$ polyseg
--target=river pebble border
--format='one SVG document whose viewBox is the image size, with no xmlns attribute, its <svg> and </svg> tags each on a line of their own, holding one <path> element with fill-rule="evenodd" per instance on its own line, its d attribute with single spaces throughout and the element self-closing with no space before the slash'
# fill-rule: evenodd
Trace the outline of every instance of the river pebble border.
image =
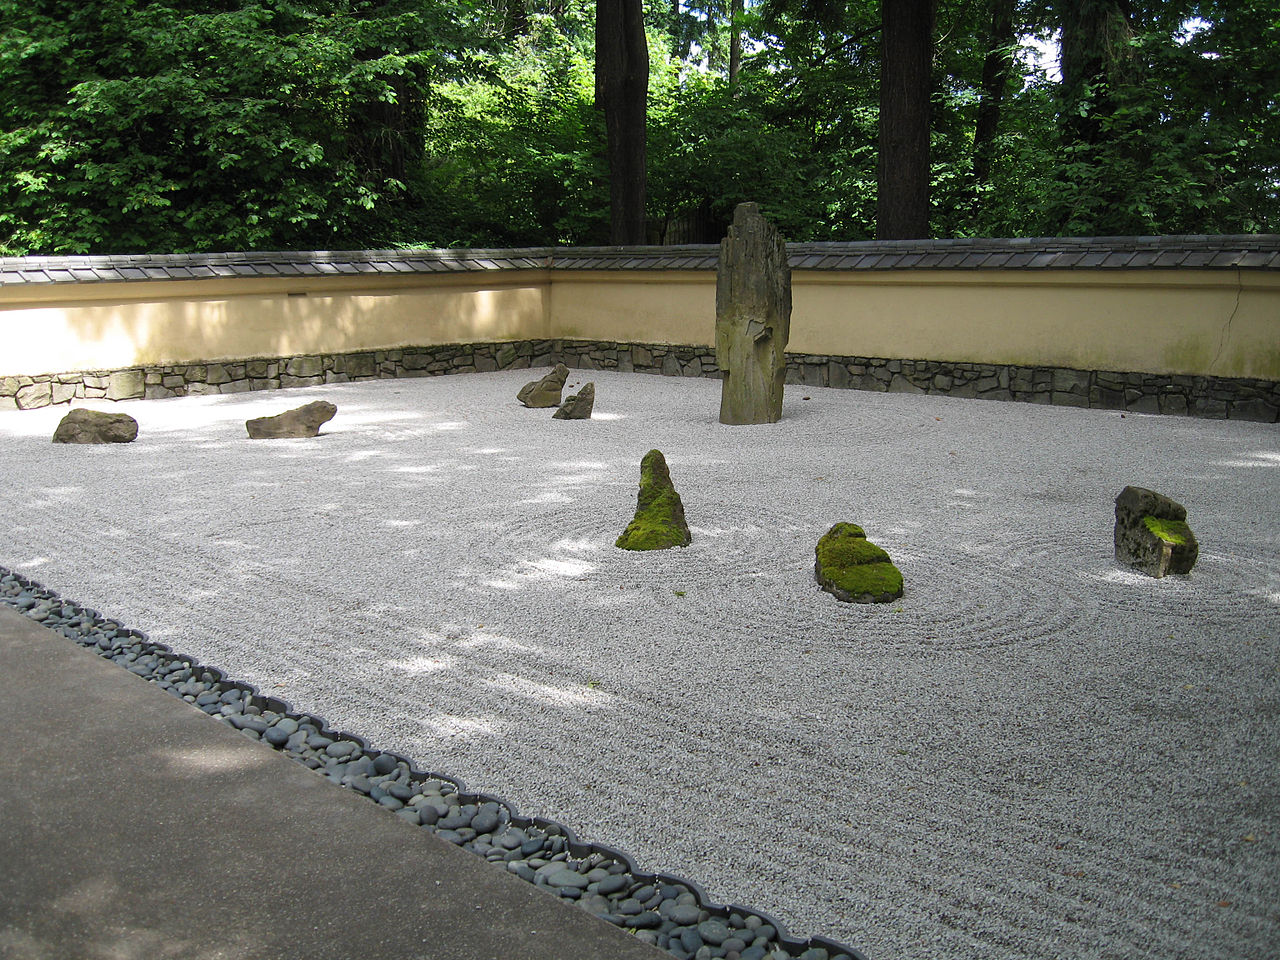
<svg viewBox="0 0 1280 960">
<path fill-rule="evenodd" d="M 520 816 L 513 804 L 485 794 L 469 792 L 461 781 L 443 774 L 421 772 L 402 756 L 376 749 L 355 734 L 330 730 L 322 718 L 293 711 L 286 701 L 261 695 L 252 685 L 234 680 L 89 609 L 62 599 L 56 593 L 0 565 L 0 602 L 236 728 L 245 736 L 266 743 L 340 785 L 357 792 L 410 823 L 425 828 L 526 881 L 539 886 L 683 960 L 866 960 L 857 950 L 819 936 L 803 941 L 789 936 L 780 923 L 761 911 L 713 903 L 694 882 L 639 870 L 629 856 L 604 845 L 580 841 L 569 828 L 544 818 Z"/>
</svg>

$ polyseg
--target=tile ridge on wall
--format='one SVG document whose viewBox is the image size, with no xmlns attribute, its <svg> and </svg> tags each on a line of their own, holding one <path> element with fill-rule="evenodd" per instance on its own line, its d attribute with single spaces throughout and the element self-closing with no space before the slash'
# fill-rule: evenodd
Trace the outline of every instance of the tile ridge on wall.
<svg viewBox="0 0 1280 960">
<path fill-rule="evenodd" d="M 181 254 L 0 257 L 0 288 L 36 284 L 152 281 L 245 277 L 315 276 L 547 270 L 714 270 L 719 257 L 717 244 L 672 246 L 524 248 L 516 249 L 415 249 L 336 251 L 264 251 Z M 787 245 L 792 268 L 828 271 L 940 269 L 949 270 L 998 269 L 1035 270 L 1076 269 L 1223 269 L 1280 270 L 1280 235 L 1050 238 L 962 238 L 921 240 L 794 243 Z"/>
</svg>

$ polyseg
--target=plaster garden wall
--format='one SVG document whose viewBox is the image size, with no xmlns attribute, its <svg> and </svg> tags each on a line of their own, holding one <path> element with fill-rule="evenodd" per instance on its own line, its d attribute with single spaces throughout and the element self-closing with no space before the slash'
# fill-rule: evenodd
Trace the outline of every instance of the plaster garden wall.
<svg viewBox="0 0 1280 960">
<path fill-rule="evenodd" d="M 0 266 L 0 407 L 33 407 L 80 398 L 159 397 L 286 387 L 378 377 L 418 376 L 554 364 L 699 376 L 719 376 L 714 357 L 716 247 L 582 250 L 430 251 L 7 259 Z M 1280 238 L 1140 238 L 1073 241 L 927 241 L 892 244 L 821 244 L 790 247 L 794 304 L 788 348 L 788 380 L 805 385 L 931 393 L 1272 421 L 1280 419 Z"/>
</svg>

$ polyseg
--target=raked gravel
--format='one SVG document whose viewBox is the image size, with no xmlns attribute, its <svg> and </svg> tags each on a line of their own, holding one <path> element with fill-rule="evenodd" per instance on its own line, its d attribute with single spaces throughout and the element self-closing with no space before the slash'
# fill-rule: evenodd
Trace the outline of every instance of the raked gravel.
<svg viewBox="0 0 1280 960">
<path fill-rule="evenodd" d="M 0 563 L 379 745 L 629 853 L 644 867 L 690 878 L 712 896 L 774 913 L 796 936 L 823 935 L 857 946 L 874 960 L 897 958 L 1248 958 L 1275 955 L 1280 936 L 1280 428 L 1270 425 L 789 386 L 780 424 L 720 426 L 717 381 L 573 370 L 565 391 L 596 381 L 594 419 L 560 422 L 513 399 L 537 370 L 339 385 L 283 392 L 111 404 L 140 422 L 133 445 L 61 446 L 48 439 L 66 408 L 0 413 Z M 1153 580 L 1117 567 L 1112 558 L 1113 498 L 1127 483 L 1153 488 L 1185 504 L 1202 549 L 1192 576 Z M 841 605 L 813 583 L 813 545 L 838 520 L 858 522 L 903 570 L 907 594 L 891 605 Z M 612 547 L 633 512 L 641 456 L 654 446 L 664 451 L 694 534 L 690 548 L 636 555 Z M 336 402 L 339 414 L 312 440 L 248 441 L 243 421 L 318 399 Z"/>
</svg>

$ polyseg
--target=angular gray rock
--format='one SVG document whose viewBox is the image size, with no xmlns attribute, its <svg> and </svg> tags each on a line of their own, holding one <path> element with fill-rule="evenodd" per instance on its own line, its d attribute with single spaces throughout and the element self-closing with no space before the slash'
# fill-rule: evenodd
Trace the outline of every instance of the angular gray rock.
<svg viewBox="0 0 1280 960">
<path fill-rule="evenodd" d="M 104 412 L 76 407 L 59 421 L 52 438 L 53 443 L 68 443 L 91 444 L 132 442 L 138 434 L 138 425 L 135 419 L 126 414 Z"/>
<path fill-rule="evenodd" d="M 590 419 L 594 405 L 595 393 L 594 382 L 588 382 L 575 394 L 568 397 L 553 415 L 553 419 Z"/>
<path fill-rule="evenodd" d="M 245 423 L 250 439 L 303 438 L 317 436 L 320 426 L 335 416 L 337 408 L 334 404 L 324 401 L 315 401 L 274 416 L 251 419 Z"/>
<path fill-rule="evenodd" d="M 727 236 L 721 241 L 717 278 L 716 361 L 724 373 L 719 421 L 726 424 L 776 423 L 781 417 L 786 364 L 785 355 L 792 306 L 790 270 L 787 261 L 785 245 L 774 227 L 761 216 L 755 203 L 739 204 Z"/>
<path fill-rule="evenodd" d="M 546 408 L 560 405 L 562 391 L 569 372 L 567 367 L 562 363 L 557 363 L 553 370 L 539 380 L 529 382 L 517 392 L 517 398 L 524 406 L 535 408 Z"/>
<path fill-rule="evenodd" d="M 1190 572 L 1198 557 L 1198 542 L 1186 522 L 1186 510 L 1182 505 L 1160 494 L 1144 488 L 1128 486 L 1116 497 L 1114 538 L 1115 558 L 1117 562 L 1140 570 L 1158 579 L 1168 573 L 1185 574 Z"/>
</svg>

